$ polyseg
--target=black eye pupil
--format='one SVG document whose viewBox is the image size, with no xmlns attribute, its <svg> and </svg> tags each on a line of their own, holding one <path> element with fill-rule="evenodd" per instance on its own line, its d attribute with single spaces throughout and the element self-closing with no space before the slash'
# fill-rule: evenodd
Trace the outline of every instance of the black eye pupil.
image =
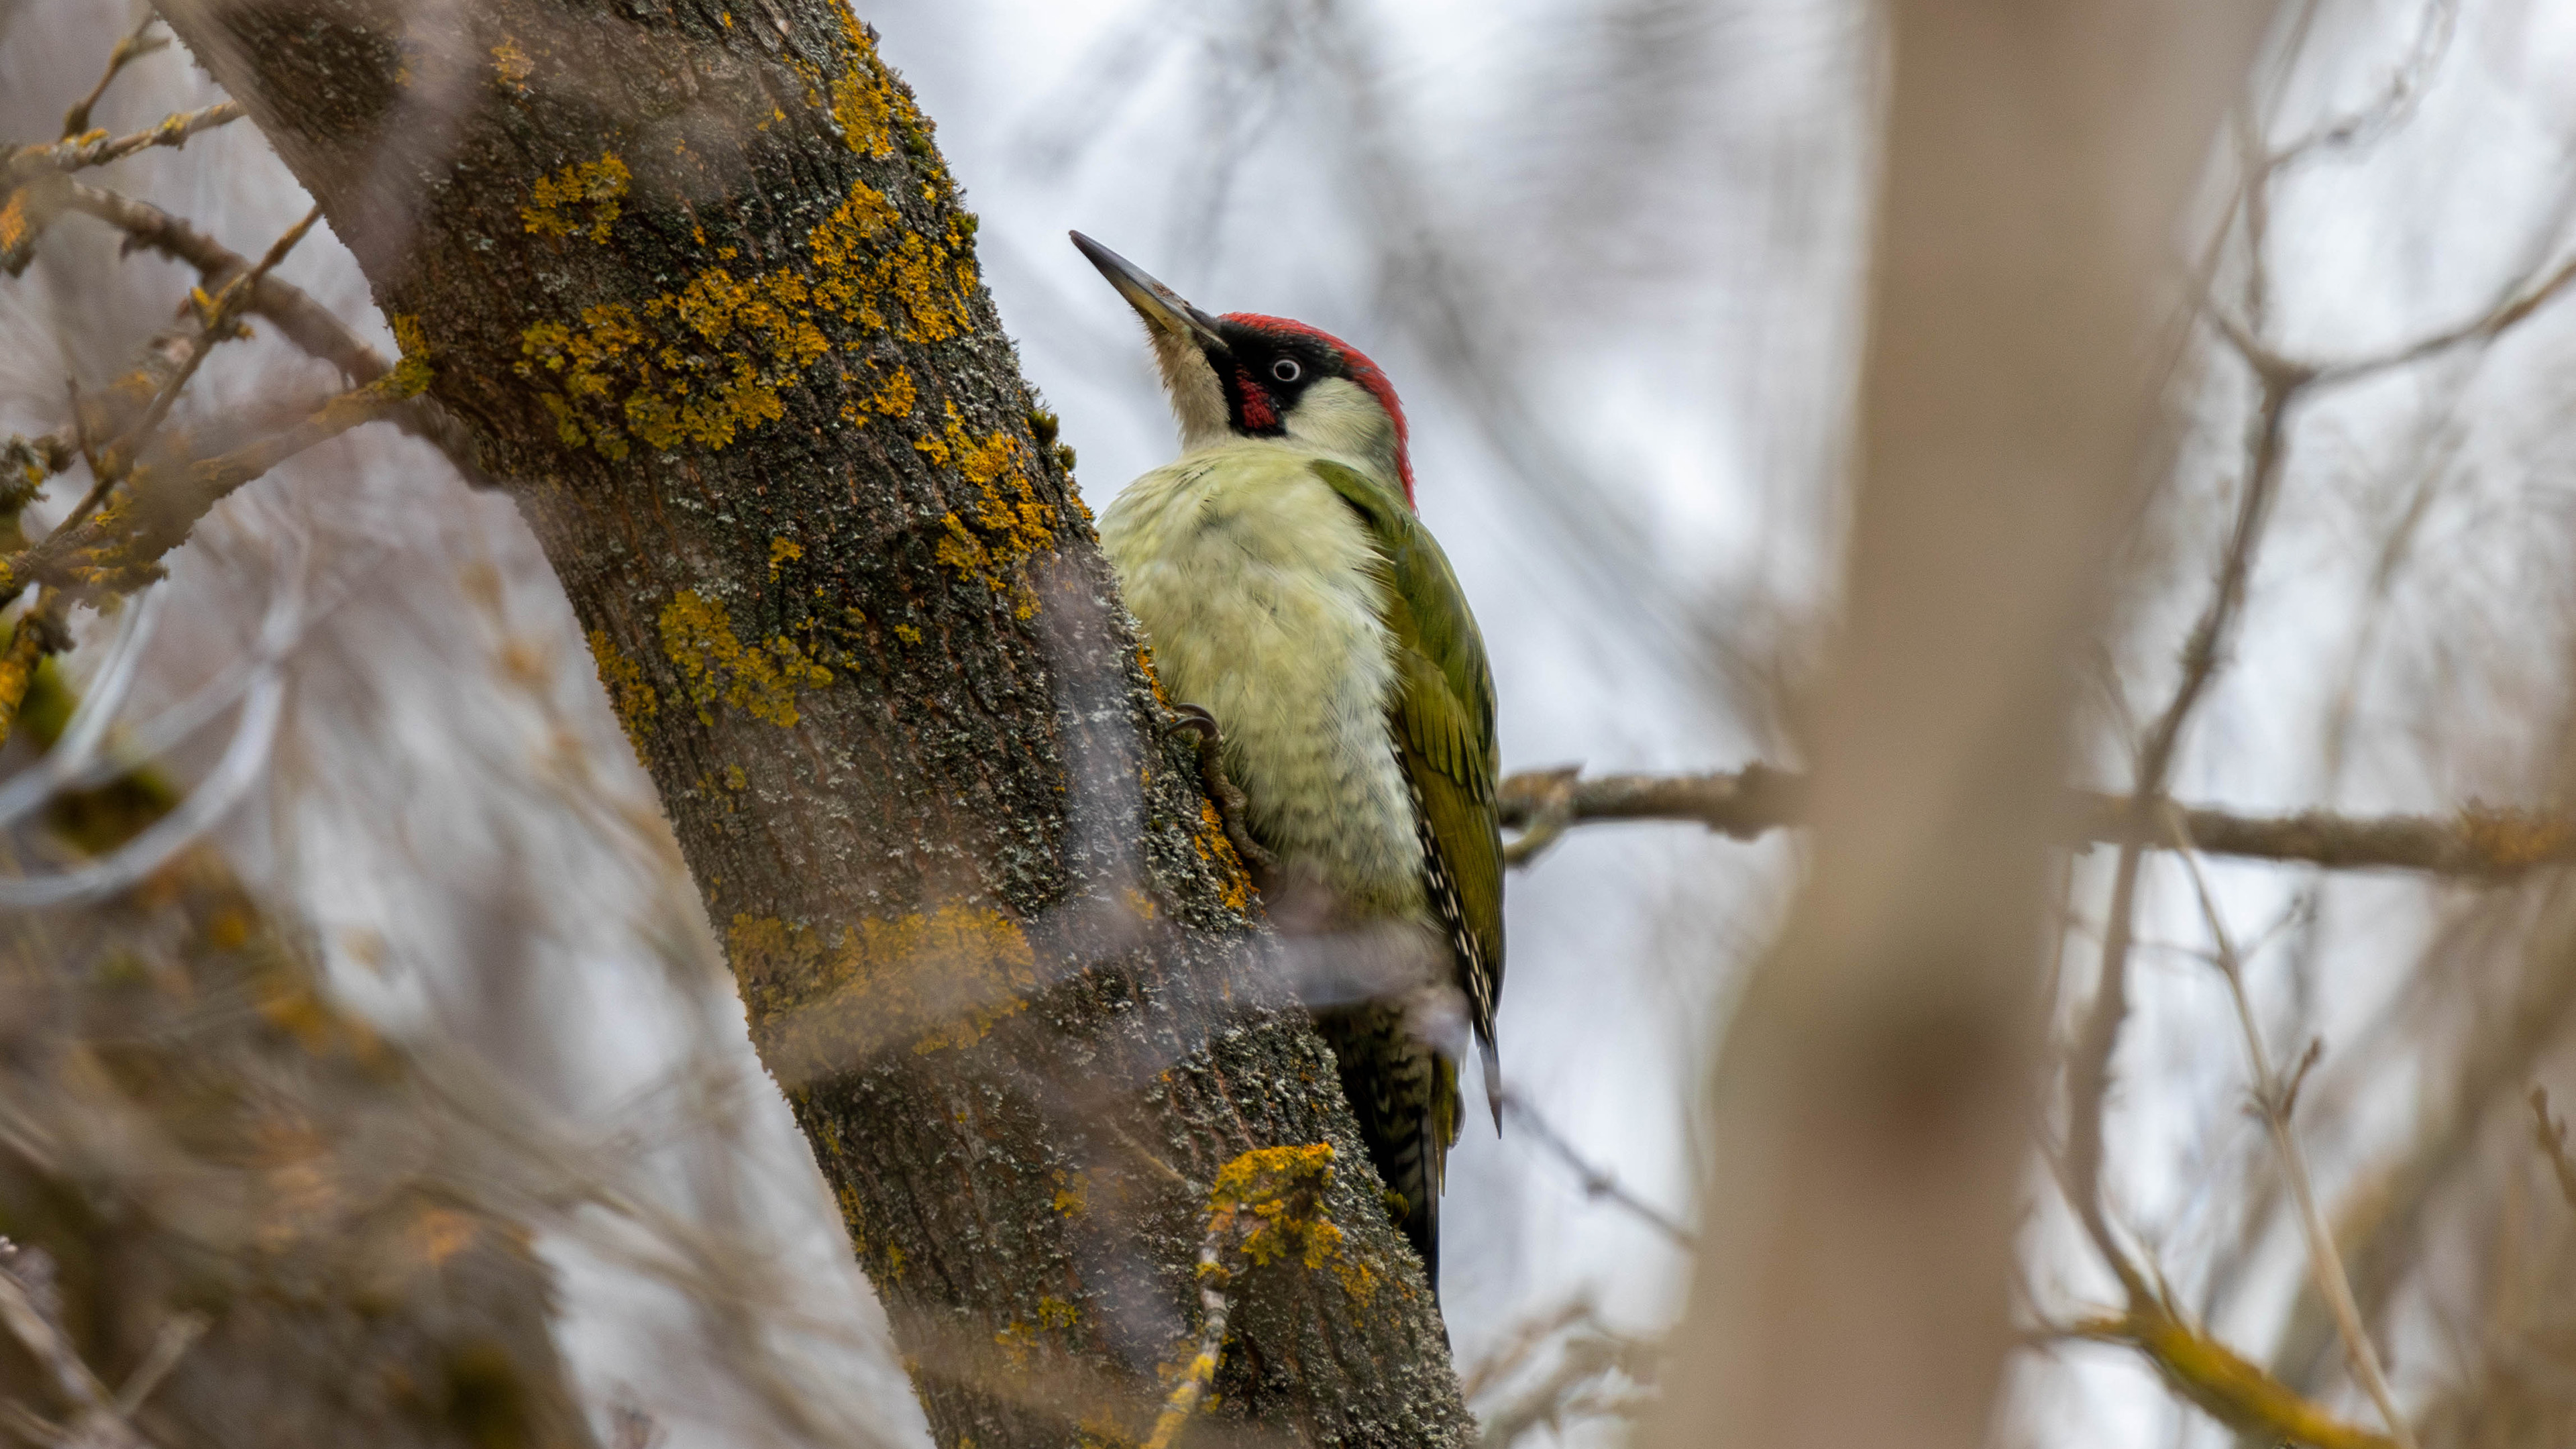
<svg viewBox="0 0 2576 1449">
<path fill-rule="evenodd" d="M 1302 374 L 1302 369 L 1299 363 L 1292 359 L 1283 358 L 1274 363 L 1272 370 L 1273 376 L 1281 382 L 1296 382 Z"/>
</svg>

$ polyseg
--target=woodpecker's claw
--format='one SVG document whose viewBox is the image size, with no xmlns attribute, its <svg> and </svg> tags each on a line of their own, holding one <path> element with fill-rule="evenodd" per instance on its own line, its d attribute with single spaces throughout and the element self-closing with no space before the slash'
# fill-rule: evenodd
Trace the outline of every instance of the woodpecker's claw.
<svg viewBox="0 0 2576 1449">
<path fill-rule="evenodd" d="M 1248 804 L 1241 790 L 1233 784 L 1224 769 L 1221 753 L 1222 733 L 1212 713 L 1193 703 L 1172 706 L 1173 719 L 1165 726 L 1166 738 L 1186 731 L 1198 735 L 1196 750 L 1203 785 L 1231 847 L 1258 881 L 1275 876 L 1280 864 L 1278 858 L 1252 838 L 1243 821 Z"/>
</svg>

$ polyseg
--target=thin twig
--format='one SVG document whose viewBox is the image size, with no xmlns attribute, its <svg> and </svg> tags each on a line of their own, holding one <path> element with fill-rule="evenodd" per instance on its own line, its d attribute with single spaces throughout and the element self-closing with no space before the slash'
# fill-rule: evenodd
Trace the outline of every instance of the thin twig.
<svg viewBox="0 0 2576 1449">
<path fill-rule="evenodd" d="M 1230 1312 L 1229 1298 L 1223 1289 L 1229 1275 L 1219 1260 L 1221 1228 L 1212 1221 L 1200 1247 L 1197 1268 L 1203 1322 L 1197 1346 L 1179 1382 L 1172 1388 L 1143 1449 L 1169 1449 L 1196 1410 L 1213 1378 L 1219 1361 Z"/>
<path fill-rule="evenodd" d="M 76 527 L 56 529 L 38 542 L 0 559 L 0 595 L 13 593 L 36 581 L 76 589 L 125 586 L 139 581 L 216 502 L 296 454 L 362 424 L 387 416 L 404 398 L 390 375 L 376 383 L 333 396 L 291 428 L 225 454 L 169 467 L 166 485 L 160 465 L 143 468 L 132 477 L 134 493 L 151 495 L 151 507 L 137 510 L 125 499 Z"/>
<path fill-rule="evenodd" d="M 1699 1243 L 1695 1235 L 1667 1213 L 1634 1195 L 1617 1181 L 1615 1175 L 1592 1164 L 1513 1089 L 1506 1087 L 1501 1095 L 1501 1109 L 1576 1173 L 1588 1198 L 1605 1199 L 1657 1230 L 1683 1250 L 1696 1252 Z"/>
<path fill-rule="evenodd" d="M 91 91 L 67 113 L 61 134 L 63 139 L 72 140 L 89 131 L 91 111 L 123 69 L 133 61 L 167 48 L 171 42 L 169 37 L 148 35 L 160 18 L 155 14 L 149 14 L 112 49 L 105 71 Z"/>
<path fill-rule="evenodd" d="M 276 267 L 321 217 L 318 204 L 277 239 L 252 270 L 226 284 L 203 309 L 200 330 L 183 361 L 153 399 L 142 417 L 101 453 L 102 474 L 121 477 L 167 415 L 184 388 L 217 344 L 234 334 L 234 322 L 260 280 Z"/>
<path fill-rule="evenodd" d="M 2168 809 L 2165 816 L 2177 851 L 2192 884 L 2230 992 L 2249 1059 L 2255 1108 L 2266 1126 L 2295 1205 L 2315 1280 L 2335 1319 L 2352 1366 L 2401 1449 L 2417 1449 L 2411 1427 L 2400 1410 L 2360 1314 L 2345 1267 L 2318 1204 L 2309 1170 L 2290 1127 L 2297 1091 L 2318 1056 L 2313 1046 L 2286 1080 L 2276 1070 L 2265 1047 L 2245 985 L 2243 966 L 2179 813 Z"/>
<path fill-rule="evenodd" d="M 115 139 L 98 132 L 49 145 L 25 147 L 8 157 L 5 168 L 0 168 L 0 180 L 13 185 L 29 176 L 45 171 L 68 172 L 109 164 L 151 147 L 177 147 L 198 134 L 238 119 L 245 113 L 238 103 L 228 100 L 195 112 L 173 114 L 150 129 Z"/>
<path fill-rule="evenodd" d="M 54 1312 L 50 1293 L 41 1292 L 20 1267 L 28 1252 L 0 1238 L 0 1300 L 0 1327 L 5 1327 L 49 1375 L 57 1395 L 75 1409 L 75 1419 L 54 1435 L 56 1442 L 88 1449 L 145 1449 L 146 1441 L 134 1430 L 117 1401 L 77 1352 Z"/>
<path fill-rule="evenodd" d="M 252 263 L 184 220 L 147 203 L 104 189 L 73 181 L 64 193 L 64 206 L 123 231 L 128 246 L 148 249 L 197 269 L 204 287 L 214 292 L 252 268 Z M 372 383 L 392 370 L 394 364 L 358 336 L 340 318 L 297 287 L 271 274 L 256 279 L 243 306 L 243 315 L 264 317 L 305 354 L 336 366 L 353 385 Z M 390 419 L 403 430 L 439 448 L 472 485 L 488 488 L 494 482 L 482 471 L 473 439 L 457 419 L 425 396 L 407 401 Z"/>
</svg>

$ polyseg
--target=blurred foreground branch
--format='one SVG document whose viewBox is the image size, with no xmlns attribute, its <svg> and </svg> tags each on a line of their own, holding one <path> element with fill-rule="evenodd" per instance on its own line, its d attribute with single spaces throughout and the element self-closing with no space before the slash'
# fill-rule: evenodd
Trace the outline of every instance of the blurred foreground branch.
<svg viewBox="0 0 2576 1449">
<path fill-rule="evenodd" d="M 2189 836 L 2200 853 L 2347 869 L 2397 869 L 2469 877 L 2508 877 L 2542 866 L 2576 863 L 2576 818 L 2472 805 L 2454 816 L 2348 816 L 2316 810 L 2286 815 L 2246 814 L 2213 807 L 2178 807 Z M 1754 763 L 1739 770 L 1667 775 L 1628 774 L 1581 777 L 1568 770 L 1521 772 L 1500 786 L 1503 823 L 1526 832 L 1507 852 L 1515 865 L 1527 863 L 1575 824 L 1652 821 L 1694 823 L 1742 840 L 1809 823 L 1807 776 Z M 2060 811 L 2069 843 L 2166 848 L 2170 843 L 2154 816 L 2141 816 L 2131 796 L 2070 788 Z"/>
<path fill-rule="evenodd" d="M 2228 1427 L 2272 1443 L 2310 1446 L 2314 1449 L 2395 1449 L 2393 1440 L 2346 1424 L 2148 1297 L 2120 1315 L 2086 1319 L 2065 1331 L 2072 1337 L 2133 1347 L 2145 1355 L 2175 1391 Z"/>
</svg>

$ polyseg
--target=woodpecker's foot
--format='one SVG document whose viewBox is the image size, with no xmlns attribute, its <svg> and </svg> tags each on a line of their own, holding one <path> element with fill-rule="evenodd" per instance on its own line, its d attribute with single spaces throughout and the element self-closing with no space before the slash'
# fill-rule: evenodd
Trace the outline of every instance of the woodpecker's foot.
<svg viewBox="0 0 2576 1449">
<path fill-rule="evenodd" d="M 1244 822 L 1247 806 L 1245 797 L 1226 774 L 1221 757 L 1222 732 L 1212 714 L 1194 703 L 1172 706 L 1174 718 L 1165 728 L 1166 737 L 1187 731 L 1197 735 L 1196 751 L 1203 785 L 1219 816 L 1220 824 L 1232 849 L 1258 880 L 1275 877 L 1280 863 L 1278 858 L 1252 838 Z"/>
</svg>

